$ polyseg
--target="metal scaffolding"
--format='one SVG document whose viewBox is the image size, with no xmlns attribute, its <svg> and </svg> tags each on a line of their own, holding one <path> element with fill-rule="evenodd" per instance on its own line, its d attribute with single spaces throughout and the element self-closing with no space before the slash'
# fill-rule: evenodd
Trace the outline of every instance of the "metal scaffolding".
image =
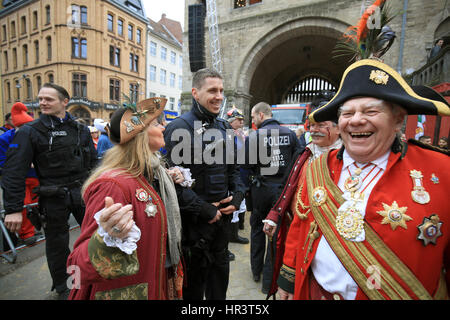
<svg viewBox="0 0 450 320">
<path fill-rule="evenodd" d="M 217 15 L 216 0 L 206 0 L 207 6 L 207 14 L 209 34 L 210 47 L 211 53 L 212 65 L 214 69 L 220 73 L 223 71 L 223 67 L 221 57 L 219 36 L 218 29 L 218 22 Z"/>
</svg>

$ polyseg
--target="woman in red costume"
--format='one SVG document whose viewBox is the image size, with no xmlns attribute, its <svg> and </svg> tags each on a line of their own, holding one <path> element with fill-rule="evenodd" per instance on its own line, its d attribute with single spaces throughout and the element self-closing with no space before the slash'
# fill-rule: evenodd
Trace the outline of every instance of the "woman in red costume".
<svg viewBox="0 0 450 320">
<path fill-rule="evenodd" d="M 81 229 L 81 233 L 68 260 L 68 271 L 71 272 L 72 288 L 69 299 L 181 299 L 182 275 L 179 246 L 181 238 L 181 222 L 176 194 L 171 175 L 161 164 L 157 152 L 164 144 L 163 132 L 165 128 L 158 123 L 158 116 L 162 113 L 167 100 L 160 98 L 152 98 L 118 109 L 114 114 L 108 128 L 110 139 L 117 144 L 106 153 L 101 165 L 96 169 L 83 186 L 83 195 L 86 205 L 86 213 Z M 180 182 L 183 177 L 172 177 L 176 182 Z"/>
</svg>

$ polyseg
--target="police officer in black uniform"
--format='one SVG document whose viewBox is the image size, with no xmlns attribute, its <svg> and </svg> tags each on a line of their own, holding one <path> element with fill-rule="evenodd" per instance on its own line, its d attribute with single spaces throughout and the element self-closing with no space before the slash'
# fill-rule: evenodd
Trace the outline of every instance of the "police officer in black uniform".
<svg viewBox="0 0 450 320">
<path fill-rule="evenodd" d="M 80 226 L 84 216 L 84 206 L 81 195 L 80 189 L 89 172 L 96 164 L 97 154 L 88 128 L 77 121 L 65 110 L 70 98 L 65 89 L 52 83 L 45 83 L 38 94 L 41 113 L 40 118 L 24 125 L 17 131 L 8 151 L 3 171 L 1 185 L 4 191 L 5 225 L 11 232 L 17 232 L 20 228 L 22 221 L 21 214 L 25 192 L 25 177 L 30 165 L 34 165 L 40 184 L 36 192 L 39 196 L 39 210 L 34 212 L 32 220 L 37 228 L 41 224 L 44 230 L 46 241 L 46 253 L 49 270 L 53 281 L 52 290 L 55 289 L 61 299 L 66 298 L 68 291 L 67 284 L 66 262 L 70 252 L 69 245 L 69 230 L 68 219 L 71 212 Z"/>
<path fill-rule="evenodd" d="M 214 70 L 202 69 L 194 73 L 192 90 L 193 104 L 191 111 L 182 115 L 168 124 L 164 133 L 168 160 L 171 165 L 177 165 L 190 169 L 195 184 L 190 188 L 186 188 L 176 185 L 182 220 L 183 233 L 182 240 L 182 247 L 186 264 L 186 277 L 187 283 L 183 290 L 183 299 L 188 300 L 201 300 L 205 297 L 209 300 L 225 300 L 229 277 L 229 267 L 228 244 L 230 224 L 233 212 L 238 208 L 243 199 L 244 187 L 239 176 L 239 170 L 235 163 L 235 147 L 233 131 L 227 121 L 217 118 L 223 99 L 223 81 L 221 75 Z"/>
<path fill-rule="evenodd" d="M 274 247 L 269 240 L 266 253 L 266 244 L 265 233 L 263 232 L 264 220 L 272 206 L 280 189 L 284 186 L 285 174 L 295 153 L 300 151 L 301 147 L 295 133 L 291 130 L 280 125 L 278 121 L 272 118 L 271 106 L 264 102 L 260 102 L 253 107 L 251 113 L 252 121 L 258 129 L 250 134 L 246 142 L 246 166 L 250 171 L 250 192 L 253 210 L 250 218 L 251 232 L 250 248 L 251 256 L 251 267 L 254 281 L 259 283 L 262 271 L 263 275 L 262 292 L 267 293 L 270 288 L 272 273 L 272 261 L 275 257 Z"/>
</svg>

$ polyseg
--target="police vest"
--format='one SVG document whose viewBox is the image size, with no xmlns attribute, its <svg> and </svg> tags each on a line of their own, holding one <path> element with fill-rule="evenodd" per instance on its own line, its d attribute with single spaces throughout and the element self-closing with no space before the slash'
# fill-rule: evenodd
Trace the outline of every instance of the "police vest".
<svg viewBox="0 0 450 320">
<path fill-rule="evenodd" d="M 257 153 L 258 159 L 258 167 L 257 174 L 263 176 L 267 182 L 278 183 L 282 183 L 284 175 L 292 160 L 293 155 L 295 151 L 296 137 L 292 131 L 279 125 L 269 124 L 259 129 L 249 137 L 249 148 L 258 147 L 252 152 Z M 258 142 L 253 142 L 256 138 Z M 265 158 L 259 158 L 263 156 Z M 251 149 L 249 152 L 252 153 Z"/>
<path fill-rule="evenodd" d="M 195 121 L 200 121 L 193 112 L 189 112 L 179 117 L 188 124 L 191 135 L 191 164 L 184 164 L 182 165 L 190 168 L 193 178 L 196 179 L 193 189 L 199 197 L 208 202 L 213 202 L 218 201 L 227 197 L 229 188 L 228 181 L 228 176 L 227 172 L 228 168 L 226 157 L 227 153 L 227 141 L 226 129 L 233 129 L 227 126 L 227 122 L 217 118 L 211 125 L 197 128 L 193 126 Z M 216 156 L 215 152 L 221 148 L 223 152 L 223 159 L 217 162 L 206 164 L 204 159 L 205 155 Z M 217 129 L 221 134 L 220 138 L 218 135 L 212 137 L 208 137 L 208 130 Z M 198 146 L 201 146 L 201 150 L 199 150 Z"/>
<path fill-rule="evenodd" d="M 41 181 L 45 181 L 45 178 L 63 178 L 72 177 L 74 180 L 87 177 L 88 172 L 91 159 L 89 144 L 82 140 L 81 133 L 82 129 L 81 125 L 74 121 L 68 121 L 52 129 L 45 127 L 41 121 L 36 121 L 30 125 L 42 136 L 38 140 L 37 153 L 35 157 L 35 165 Z"/>
</svg>

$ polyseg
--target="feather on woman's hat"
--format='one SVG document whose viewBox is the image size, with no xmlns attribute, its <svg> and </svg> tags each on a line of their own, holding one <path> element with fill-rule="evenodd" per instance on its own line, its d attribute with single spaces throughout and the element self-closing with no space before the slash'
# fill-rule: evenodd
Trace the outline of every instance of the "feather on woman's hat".
<svg viewBox="0 0 450 320">
<path fill-rule="evenodd" d="M 126 106 L 116 110 L 112 116 L 110 123 L 106 128 L 111 141 L 117 144 L 123 144 L 129 141 L 142 131 L 155 119 L 162 113 L 167 102 L 165 98 L 154 97 L 138 102 L 137 104 L 131 103 L 123 104 Z"/>
</svg>

